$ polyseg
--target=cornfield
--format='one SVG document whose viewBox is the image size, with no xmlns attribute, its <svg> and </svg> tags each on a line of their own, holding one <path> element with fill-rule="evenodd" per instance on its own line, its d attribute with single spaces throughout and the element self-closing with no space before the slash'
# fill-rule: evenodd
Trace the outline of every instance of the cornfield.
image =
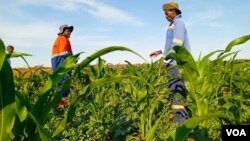
<svg viewBox="0 0 250 141">
<path fill-rule="evenodd" d="M 185 48 L 177 46 L 173 48 L 175 52 L 169 54 L 166 58 L 162 58 L 154 62 L 136 65 L 126 61 L 126 66 L 110 66 L 100 57 L 108 53 L 118 51 L 127 51 L 132 53 L 143 59 L 139 54 L 128 48 L 120 46 L 113 46 L 102 49 L 89 56 L 77 65 L 74 64 L 81 53 L 68 57 L 59 69 L 53 73 L 46 71 L 41 67 L 35 69 L 29 68 L 25 71 L 21 71 L 17 69 L 12 69 L 5 59 L 9 57 L 22 57 L 24 61 L 28 64 L 24 57 L 30 54 L 14 52 L 10 55 L 5 53 L 5 46 L 2 40 L 0 40 L 0 130 L 0 141 L 7 141 L 13 140 L 20 141 L 26 140 L 33 141 L 41 140 L 46 141 L 62 140 L 63 141 L 93 141 L 97 140 L 106 141 L 150 141 L 155 140 L 159 141 L 163 140 L 172 141 L 184 141 L 189 138 L 193 138 L 200 141 L 221 140 L 221 125 L 239 125 L 250 124 L 250 61 L 235 59 L 237 55 L 238 51 L 232 53 L 232 48 L 249 40 L 250 35 L 246 35 L 233 40 L 228 45 L 225 49 L 212 52 L 195 60 L 193 57 Z M 175 59 L 182 78 L 185 83 L 188 93 L 186 98 L 185 105 L 189 110 L 191 117 L 181 124 L 171 122 L 171 110 L 170 99 L 174 96 L 167 88 L 167 69 L 164 65 L 164 59 Z M 67 81 L 64 82 L 62 90 L 70 87 L 69 106 L 63 109 L 58 109 L 55 105 L 60 101 L 61 97 L 60 91 L 57 91 L 57 81 L 68 72 L 72 72 L 72 77 Z M 95 66 L 89 65 L 93 61 L 97 61 Z M 213 60 L 209 59 L 217 54 L 217 58 Z"/>
</svg>

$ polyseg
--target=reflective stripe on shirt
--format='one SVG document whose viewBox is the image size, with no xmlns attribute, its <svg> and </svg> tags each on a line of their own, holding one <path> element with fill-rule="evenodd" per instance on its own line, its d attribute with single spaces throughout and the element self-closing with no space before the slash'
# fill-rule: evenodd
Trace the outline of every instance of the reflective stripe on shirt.
<svg viewBox="0 0 250 141">
<path fill-rule="evenodd" d="M 183 41 L 182 40 L 177 38 L 173 38 L 173 43 L 177 45 L 182 46 L 183 45 Z"/>
<path fill-rule="evenodd" d="M 66 51 L 65 52 L 57 53 L 52 55 L 52 58 L 59 56 L 65 55 L 68 54 L 72 54 L 70 52 Z"/>
</svg>

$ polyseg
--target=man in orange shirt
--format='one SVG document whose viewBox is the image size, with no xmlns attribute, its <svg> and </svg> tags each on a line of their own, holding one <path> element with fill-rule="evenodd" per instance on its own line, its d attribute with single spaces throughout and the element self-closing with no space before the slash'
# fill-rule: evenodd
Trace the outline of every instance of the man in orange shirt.
<svg viewBox="0 0 250 141">
<path fill-rule="evenodd" d="M 69 26 L 65 24 L 63 25 L 61 25 L 59 29 L 61 31 L 58 33 L 58 37 L 56 39 L 52 48 L 52 55 L 51 62 L 53 71 L 56 71 L 67 57 L 73 54 L 71 47 L 70 41 L 69 39 L 73 30 L 73 26 Z M 67 105 L 68 103 L 67 98 L 70 91 L 69 89 L 66 89 L 62 91 L 62 99 L 57 105 L 58 108 L 61 108 Z M 64 81 L 70 79 L 70 74 L 71 73 L 67 74 L 59 80 L 58 85 L 58 91 L 61 91 L 61 88 Z"/>
</svg>

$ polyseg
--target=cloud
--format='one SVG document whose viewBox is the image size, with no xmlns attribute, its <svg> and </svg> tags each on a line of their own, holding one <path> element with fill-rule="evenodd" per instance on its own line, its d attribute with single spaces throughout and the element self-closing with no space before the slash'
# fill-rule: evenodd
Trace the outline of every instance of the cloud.
<svg viewBox="0 0 250 141">
<path fill-rule="evenodd" d="M 1 30 L 0 37 L 8 44 L 13 44 L 26 48 L 32 48 L 43 47 L 43 45 L 45 45 L 48 40 L 54 39 L 57 32 L 56 30 L 58 29 L 57 25 L 52 23 L 44 22 L 33 22 L 28 24 L 24 24 L 7 22 L 8 23 L 0 23 L 1 27 L 5 27 Z"/>
<path fill-rule="evenodd" d="M 197 17 L 201 20 L 206 21 L 214 21 L 222 17 L 223 15 L 223 11 L 221 9 L 217 9 L 218 8 L 211 10 L 211 9 L 203 11 L 197 13 Z"/>
<path fill-rule="evenodd" d="M 75 11 L 79 8 L 77 4 L 79 4 L 75 1 L 77 0 L 41 0 L 37 1 L 31 0 L 21 0 L 21 4 L 26 5 L 44 6 L 45 6 L 53 8 L 58 9 L 65 11 Z"/>
<path fill-rule="evenodd" d="M 31 0 L 22 0 L 22 3 L 28 5 L 45 6 L 64 11 L 73 12 L 77 12 L 81 14 L 84 12 L 89 14 L 97 18 L 98 18 L 107 23 L 117 24 L 121 24 L 134 25 L 139 26 L 144 24 L 141 20 L 125 11 L 121 9 L 115 7 L 111 5 L 93 0 L 41 0 L 37 1 Z"/>
<path fill-rule="evenodd" d="M 191 15 L 189 15 L 190 20 L 189 18 L 187 21 L 187 25 L 190 26 L 204 25 L 208 27 L 215 28 L 221 28 L 230 27 L 230 24 L 226 23 L 222 21 L 219 20 L 224 16 L 224 12 L 222 8 L 216 7 L 211 8 L 210 6 L 210 8 L 199 10 L 199 12 L 195 13 L 194 13 Z"/>
<path fill-rule="evenodd" d="M 84 0 L 80 0 L 78 1 L 86 5 L 87 7 L 84 8 L 85 11 L 90 14 L 99 18 L 101 18 L 107 22 L 110 23 L 122 23 L 136 25 L 143 25 L 143 22 L 141 21 L 137 18 L 131 15 L 126 12 L 111 6 L 112 5 L 110 5 L 95 1 Z"/>
</svg>

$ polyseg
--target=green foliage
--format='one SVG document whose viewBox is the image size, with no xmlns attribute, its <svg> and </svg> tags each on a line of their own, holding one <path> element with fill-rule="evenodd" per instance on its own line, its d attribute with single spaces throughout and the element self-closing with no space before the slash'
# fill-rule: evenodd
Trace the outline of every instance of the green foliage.
<svg viewBox="0 0 250 141">
<path fill-rule="evenodd" d="M 178 46 L 173 48 L 175 52 L 168 55 L 165 59 L 175 59 L 181 75 L 182 79 L 183 79 L 188 92 L 186 104 L 191 112 L 189 113 L 194 117 L 200 119 L 205 122 L 200 122 L 200 120 L 193 120 L 191 125 L 197 125 L 190 128 L 193 129 L 199 125 L 200 126 L 205 128 L 209 128 L 213 125 L 207 121 L 211 120 L 203 117 L 209 117 L 215 113 L 219 112 L 224 114 L 217 114 L 217 116 L 213 116 L 212 117 L 219 119 L 219 122 L 223 122 L 226 116 L 227 123 L 234 123 L 235 120 L 237 124 L 242 123 L 242 113 L 241 115 L 243 109 L 239 108 L 246 104 L 243 103 L 244 99 L 241 93 L 236 92 L 232 94 L 232 93 L 229 89 L 231 96 L 224 95 L 220 95 L 219 90 L 215 91 L 214 88 L 221 88 L 225 85 L 225 79 L 229 80 L 228 81 L 227 87 L 223 87 L 224 88 L 235 90 L 234 86 L 233 84 L 237 85 L 235 80 L 235 75 L 238 70 L 233 68 L 235 65 L 231 64 L 235 57 L 238 52 L 229 52 L 231 48 L 237 45 L 245 42 L 250 39 L 250 35 L 243 36 L 234 40 L 226 47 L 225 51 L 218 50 L 210 53 L 201 59 L 201 57 L 195 62 L 192 56 L 185 48 Z M 186 133 L 185 136 L 176 130 L 176 137 L 180 136 L 185 138 L 181 139 L 175 138 L 175 140 L 187 140 L 188 134 L 191 130 L 185 126 L 186 122 L 190 122 L 188 120 L 181 126 L 185 125 L 182 132 Z M 226 62 L 225 66 L 226 73 L 220 70 L 224 66 L 220 65 L 225 63 L 223 59 L 232 55 L 234 55 L 233 59 Z M 210 61 L 209 58 L 217 52 L 221 52 L 218 56 L 216 60 Z M 247 82 L 242 79 L 241 81 L 244 85 L 248 85 Z M 223 74 L 222 76 L 218 76 L 219 75 Z M 217 75 L 218 77 L 215 79 Z"/>
<path fill-rule="evenodd" d="M 6 60 L 6 56 L 4 43 L 0 39 L 0 140 L 8 141 L 12 139 L 13 139 L 14 134 L 13 136 L 12 130 L 14 126 L 15 120 L 15 92 L 14 85 L 13 76 L 11 68 L 9 64 Z"/>
<path fill-rule="evenodd" d="M 227 46 L 225 50 L 225 52 L 227 52 L 231 51 L 231 49 L 235 46 L 240 45 L 238 44 L 242 44 L 246 42 L 250 39 L 250 35 L 244 35 L 246 36 L 242 36 L 235 39 L 230 42 Z"/>
<path fill-rule="evenodd" d="M 60 68 L 55 72 L 51 74 L 42 70 L 42 68 L 37 68 L 33 71 L 29 70 L 24 73 L 17 69 L 14 70 L 18 75 L 13 76 L 12 70 L 5 57 L 18 57 L 29 56 L 29 54 L 21 53 L 16 53 L 6 56 L 3 41 L 0 42 L 0 98 L 1 102 L 0 117 L 1 121 L 0 125 L 0 140 L 30 140 L 34 141 L 39 140 L 63 140 L 67 141 L 82 140 L 90 141 L 101 140 L 123 141 L 128 140 L 149 140 L 186 140 L 189 136 L 193 136 L 197 140 L 220 140 L 220 129 L 222 124 L 246 124 L 250 123 L 249 97 L 250 91 L 250 82 L 248 78 L 250 77 L 250 62 L 246 60 L 236 60 L 235 57 L 239 51 L 230 52 L 233 47 L 249 40 L 249 35 L 236 39 L 229 43 L 225 50 L 214 51 L 195 61 L 190 53 L 181 47 L 174 47 L 175 53 L 168 54 L 167 59 L 171 58 L 176 60 L 182 77 L 185 83 L 188 93 L 185 103 L 189 110 L 191 117 L 182 124 L 177 124 L 170 121 L 171 117 L 170 102 L 171 93 L 167 89 L 167 71 L 164 65 L 163 58 L 155 62 L 148 64 L 133 65 L 127 61 L 125 66 L 114 66 L 107 64 L 105 60 L 101 59 L 101 56 L 114 51 L 128 51 L 140 56 L 140 55 L 127 48 L 119 46 L 113 46 L 102 49 L 89 56 L 77 65 L 75 63 L 81 53 L 68 57 Z M 69 81 L 65 82 L 63 88 L 70 87 L 71 91 L 69 99 L 70 105 L 64 109 L 59 109 L 55 108 L 56 103 L 60 101 L 61 95 L 56 89 L 58 80 L 68 72 L 72 72 L 72 76 Z M 217 53 L 220 53 L 214 61 L 209 58 Z M 96 59 L 97 61 L 95 67 L 89 64 Z M 224 61 L 224 59 L 233 56 L 230 60 Z"/>
</svg>

